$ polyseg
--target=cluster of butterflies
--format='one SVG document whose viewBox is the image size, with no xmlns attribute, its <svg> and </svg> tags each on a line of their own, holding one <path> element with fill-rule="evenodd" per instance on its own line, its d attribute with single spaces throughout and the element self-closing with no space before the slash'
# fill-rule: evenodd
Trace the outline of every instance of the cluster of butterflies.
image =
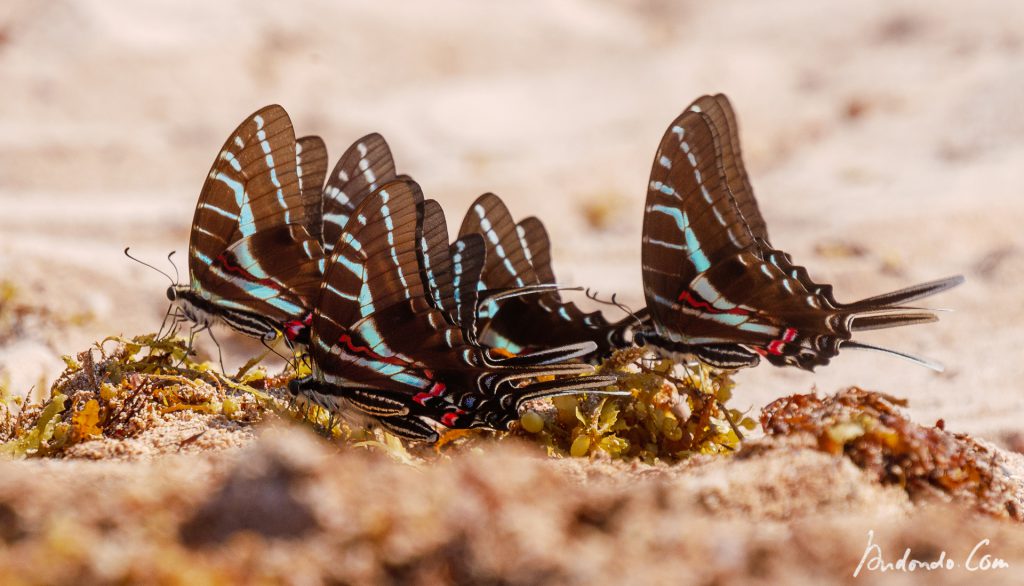
<svg viewBox="0 0 1024 586">
<path fill-rule="evenodd" d="M 960 284 L 962 277 L 947 278 L 847 304 L 836 301 L 830 286 L 817 284 L 785 253 L 772 247 L 742 162 L 735 116 L 725 95 L 699 97 L 668 127 L 654 158 L 644 215 L 642 243 L 643 285 L 647 307 L 615 323 L 563 300 L 552 268 L 549 236 L 535 216 L 517 222 L 499 197 L 487 193 L 471 204 L 452 243 L 443 210 L 408 176 L 398 174 L 387 143 L 378 133 L 363 137 L 346 150 L 329 174 L 326 147 L 318 136 L 296 137 L 287 113 L 278 105 L 265 107 L 250 116 L 228 137 L 205 181 L 194 216 L 189 247 L 189 284 L 171 286 L 167 292 L 175 322 L 192 322 L 192 335 L 220 323 L 269 343 L 282 337 L 293 350 L 308 355 L 313 374 L 290 382 L 289 393 L 347 417 L 365 417 L 402 438 L 433 442 L 442 428 L 510 428 L 525 401 L 569 393 L 621 394 L 612 376 L 594 375 L 592 365 L 616 349 L 636 344 L 678 359 L 697 359 L 720 368 L 752 367 L 763 357 L 773 364 L 811 369 L 828 363 L 841 347 L 875 348 L 927 363 L 908 355 L 853 342 L 853 332 L 934 321 L 934 314 L 905 304 Z"/>
</svg>

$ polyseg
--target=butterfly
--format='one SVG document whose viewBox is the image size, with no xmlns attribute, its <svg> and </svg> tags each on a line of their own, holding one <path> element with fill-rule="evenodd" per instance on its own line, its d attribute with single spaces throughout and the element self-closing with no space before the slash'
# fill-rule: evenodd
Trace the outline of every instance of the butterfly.
<svg viewBox="0 0 1024 586">
<path fill-rule="evenodd" d="M 489 193 L 481 196 L 471 205 L 463 220 L 459 235 L 479 234 L 485 237 L 486 259 L 479 286 L 482 291 L 513 290 L 523 292 L 500 302 L 484 294 L 483 317 L 480 321 L 479 339 L 485 345 L 517 353 L 527 349 L 545 348 L 588 341 L 595 343 L 595 350 L 587 359 L 595 360 L 605 356 L 614 349 L 629 346 L 632 336 L 630 332 L 638 321 L 632 317 L 613 323 L 608 322 L 600 312 L 585 313 L 574 304 L 561 300 L 551 262 L 550 240 L 542 222 L 537 217 L 528 217 L 517 224 L 504 202 L 496 195 Z"/>
<path fill-rule="evenodd" d="M 794 264 L 789 254 L 773 248 L 741 158 L 736 118 L 727 98 L 722 94 L 698 98 L 669 126 L 654 157 L 645 208 L 642 241 L 643 288 L 652 324 L 636 335 L 639 342 L 654 346 L 663 353 L 692 356 L 719 368 L 736 368 L 756 365 L 762 356 L 776 366 L 788 365 L 810 370 L 827 363 L 843 348 L 867 348 L 902 356 L 934 368 L 939 367 L 923 359 L 853 341 L 853 332 L 936 321 L 932 312 L 904 306 L 910 302 L 947 290 L 963 282 L 961 275 L 925 283 L 848 304 L 836 301 L 831 286 L 813 282 L 804 267 Z"/>
<path fill-rule="evenodd" d="M 328 261 L 312 318 L 310 353 L 313 375 L 290 382 L 290 393 L 341 415 L 367 417 L 402 439 L 436 442 L 438 425 L 450 428 L 476 428 L 507 429 L 517 418 L 523 403 L 533 399 L 579 392 L 623 394 L 603 389 L 614 383 L 615 377 L 595 376 L 537 381 L 537 377 L 590 374 L 593 368 L 574 361 L 595 348 L 591 341 L 509 358 L 498 357 L 466 337 L 477 303 L 477 277 L 484 251 L 482 237 L 475 234 L 449 245 L 443 213 L 435 201 L 425 200 L 418 185 L 407 178 L 385 184 L 355 208 Z"/>
<path fill-rule="evenodd" d="M 225 142 L 204 182 L 194 214 L 189 245 L 189 284 L 168 287 L 167 296 L 180 318 L 193 322 L 192 334 L 223 322 L 238 332 L 270 342 L 311 318 L 310 301 L 319 288 L 324 257 L 321 245 L 310 233 L 311 218 L 309 202 L 320 194 L 327 151 L 317 136 L 296 140 L 290 119 L 282 107 L 272 104 L 257 111 L 242 122 Z"/>
</svg>

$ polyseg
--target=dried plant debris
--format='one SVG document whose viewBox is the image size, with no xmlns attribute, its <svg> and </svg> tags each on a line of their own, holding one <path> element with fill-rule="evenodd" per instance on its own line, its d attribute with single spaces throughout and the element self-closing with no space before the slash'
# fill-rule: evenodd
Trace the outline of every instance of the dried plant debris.
<svg viewBox="0 0 1024 586">
<path fill-rule="evenodd" d="M 906 402 L 887 395 L 853 387 L 824 399 L 811 394 L 789 396 L 775 401 L 764 408 L 761 415 L 761 424 L 769 437 L 802 436 L 809 438 L 819 450 L 846 457 L 881 483 L 903 487 L 914 501 L 933 499 L 963 502 L 986 514 L 1024 521 L 1024 491 L 1013 479 L 1003 456 L 964 434 L 954 434 L 943 429 L 941 423 L 934 427 L 925 427 L 911 421 L 897 409 Z"/>
<path fill-rule="evenodd" d="M 276 383 L 261 369 L 253 369 L 249 363 L 233 378 L 221 375 L 210 365 L 193 361 L 188 355 L 185 343 L 179 339 L 159 339 L 151 334 L 128 339 L 113 337 L 104 340 L 73 358 L 65 357 L 67 367 L 50 389 L 50 397 L 41 404 L 22 404 L 19 409 L 12 401 L 5 401 L 0 410 L 0 453 L 17 457 L 38 456 L 59 456 L 70 447 L 97 438 L 125 439 L 137 436 L 162 420 L 184 411 L 216 416 L 228 422 L 251 423 L 260 419 L 273 402 L 265 390 Z"/>
<path fill-rule="evenodd" d="M 728 373 L 700 365 L 678 365 L 669 360 L 656 360 L 649 366 L 643 349 L 620 350 L 600 367 L 600 373 L 619 375 L 618 388 L 631 392 L 628 397 L 565 396 L 553 399 L 554 409 L 536 408 L 525 413 L 521 421 L 522 430 L 532 435 L 554 455 L 579 457 L 595 455 L 615 459 L 640 459 L 646 462 L 680 460 L 695 454 L 729 454 L 737 448 L 742 438 L 741 428 L 755 429 L 756 423 L 739 411 L 728 407 L 734 385 Z"/>
</svg>

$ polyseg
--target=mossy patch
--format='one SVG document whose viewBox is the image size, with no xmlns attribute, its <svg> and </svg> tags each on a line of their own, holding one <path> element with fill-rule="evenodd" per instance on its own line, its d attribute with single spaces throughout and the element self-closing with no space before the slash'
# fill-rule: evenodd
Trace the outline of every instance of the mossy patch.
<svg viewBox="0 0 1024 586">
<path fill-rule="evenodd" d="M 520 435 L 527 435 L 545 446 L 551 455 L 578 457 L 597 456 L 619 459 L 640 459 L 646 462 L 680 460 L 696 454 L 729 454 L 737 448 L 742 438 L 742 429 L 755 429 L 756 423 L 741 412 L 726 405 L 732 398 L 734 384 L 729 374 L 701 365 L 679 365 L 667 359 L 650 360 L 642 348 L 618 351 L 598 368 L 599 373 L 619 376 L 617 387 L 630 393 L 627 397 L 606 397 L 579 395 L 559 397 L 552 400 L 554 409 L 540 408 L 528 411 L 522 416 Z"/>
<path fill-rule="evenodd" d="M 251 423 L 260 420 L 273 401 L 265 391 L 271 383 L 264 370 L 247 365 L 234 377 L 224 376 L 207 363 L 195 362 L 188 354 L 184 341 L 177 339 L 159 339 L 151 334 L 128 339 L 111 336 L 74 357 L 64 356 L 66 368 L 49 390 L 49 397 L 40 404 L 29 403 L 19 405 L 7 400 L 0 409 L 0 452 L 14 457 L 57 456 L 70 446 L 97 438 L 124 439 L 137 436 L 168 414 L 184 410 L 221 416 L 228 420 Z"/>
<path fill-rule="evenodd" d="M 598 368 L 599 373 L 618 376 L 617 387 L 630 393 L 627 397 L 567 396 L 538 402 L 523 414 L 520 425 L 509 433 L 449 430 L 435 446 L 407 444 L 378 429 L 369 429 L 307 402 L 291 402 L 285 389 L 290 378 L 309 374 L 308 363 L 298 358 L 278 376 L 269 376 L 254 358 L 231 377 L 221 374 L 217 368 L 189 357 L 184 341 L 147 335 L 129 339 L 110 337 L 74 357 L 64 357 L 67 367 L 54 384 L 46 402 L 0 410 L 0 451 L 17 457 L 61 455 L 69 446 L 99 438 L 125 439 L 137 436 L 163 418 L 182 410 L 216 416 L 239 423 L 255 423 L 270 411 L 311 424 L 322 436 L 355 446 L 382 451 L 399 462 L 414 464 L 451 450 L 480 449 L 484 443 L 515 438 L 540 444 L 551 457 L 599 457 L 673 462 L 697 454 L 732 454 L 739 446 L 742 428 L 753 429 L 755 422 L 726 404 L 732 399 L 733 383 L 728 374 L 702 366 L 679 366 L 667 360 L 650 360 L 641 348 L 620 351 Z"/>
</svg>

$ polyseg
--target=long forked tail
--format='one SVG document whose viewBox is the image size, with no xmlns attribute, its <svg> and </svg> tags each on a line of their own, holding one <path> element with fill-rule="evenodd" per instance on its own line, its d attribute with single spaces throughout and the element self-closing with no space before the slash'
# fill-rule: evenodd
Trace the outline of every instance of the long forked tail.
<svg viewBox="0 0 1024 586">
<path fill-rule="evenodd" d="M 587 393 L 616 396 L 625 396 L 630 394 L 629 390 L 610 389 L 618 380 L 616 376 L 597 375 L 566 379 L 558 379 L 531 383 L 515 389 L 515 399 L 514 403 L 517 410 L 526 402 L 532 400 L 572 394 Z"/>
<path fill-rule="evenodd" d="M 846 305 L 851 308 L 862 307 L 891 307 L 915 301 L 953 288 L 965 282 L 965 278 L 961 275 L 949 277 L 912 286 L 895 291 L 871 297 Z"/>
<path fill-rule="evenodd" d="M 933 322 L 939 320 L 932 310 L 903 307 L 904 304 L 937 294 L 962 284 L 965 280 L 962 275 L 942 279 L 916 285 L 888 293 L 867 298 L 851 304 L 844 305 L 844 309 L 864 312 L 855 316 L 850 326 L 852 331 L 864 331 Z M 854 341 L 847 340 L 840 343 L 841 347 L 877 351 L 902 358 L 941 373 L 945 368 L 940 364 L 931 360 L 895 350 Z"/>
<path fill-rule="evenodd" d="M 930 369 L 936 372 L 943 372 L 945 369 L 943 365 L 935 361 L 921 357 L 891 349 L 858 342 L 850 340 L 840 343 L 840 348 L 848 348 L 861 349 L 875 351 L 891 355 L 908 360 L 919 365 Z"/>
<path fill-rule="evenodd" d="M 871 297 L 849 304 L 844 304 L 841 308 L 858 313 L 851 323 L 851 331 L 863 331 L 934 322 L 938 319 L 931 310 L 903 307 L 904 304 L 937 294 L 962 284 L 965 280 L 962 275 L 942 279 L 916 285 L 895 291 Z"/>
</svg>

